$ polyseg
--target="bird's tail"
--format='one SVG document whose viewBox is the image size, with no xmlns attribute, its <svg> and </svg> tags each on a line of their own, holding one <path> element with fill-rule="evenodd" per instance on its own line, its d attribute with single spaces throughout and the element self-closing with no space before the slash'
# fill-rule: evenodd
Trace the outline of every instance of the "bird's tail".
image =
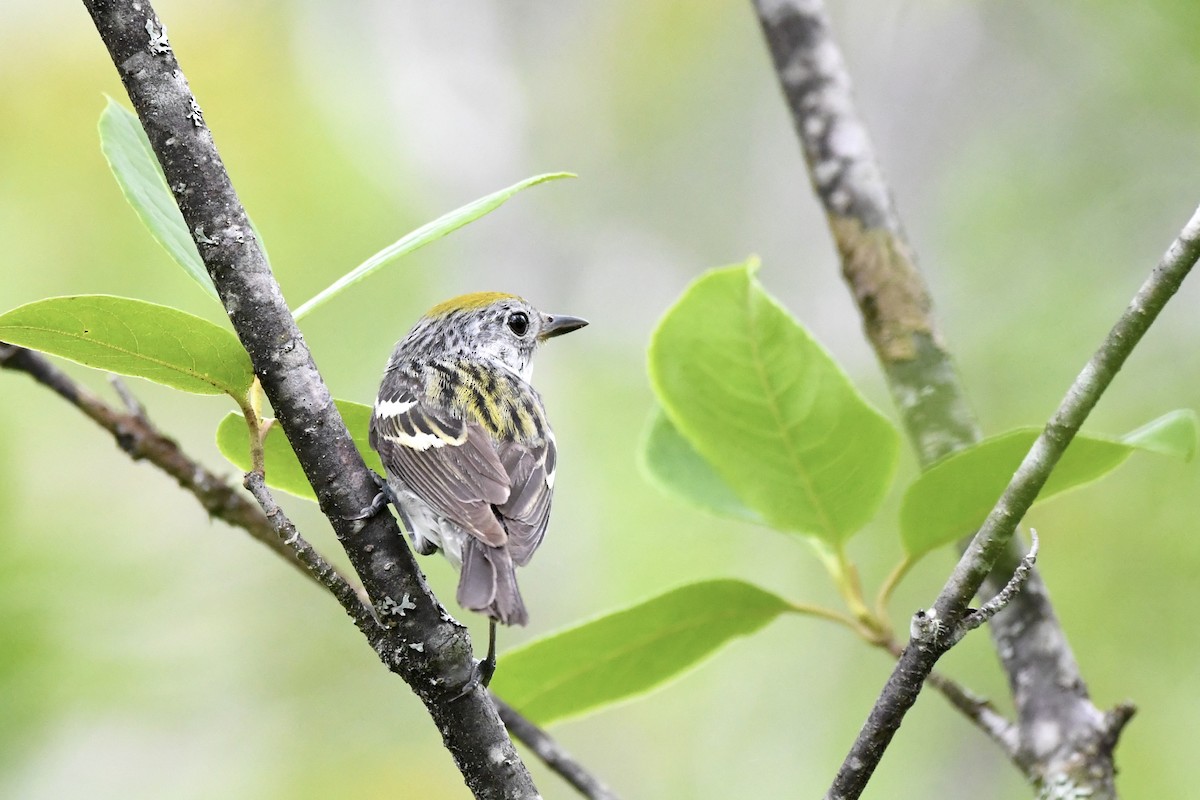
<svg viewBox="0 0 1200 800">
<path fill-rule="evenodd" d="M 469 535 L 464 543 L 462 568 L 457 593 L 457 599 L 460 605 L 467 609 L 484 613 L 505 625 L 525 625 L 529 619 L 517 583 L 514 564 L 507 547 L 492 547 Z"/>
</svg>

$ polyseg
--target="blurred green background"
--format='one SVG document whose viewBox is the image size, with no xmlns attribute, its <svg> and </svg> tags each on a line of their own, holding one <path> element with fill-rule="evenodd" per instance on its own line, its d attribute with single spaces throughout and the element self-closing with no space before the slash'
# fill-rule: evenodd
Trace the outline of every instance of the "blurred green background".
<svg viewBox="0 0 1200 800">
<path fill-rule="evenodd" d="M 305 320 L 306 336 L 335 395 L 369 403 L 391 346 L 425 307 L 463 290 L 498 289 L 521 293 L 545 309 L 589 317 L 593 326 L 543 352 L 536 377 L 559 435 L 561 463 L 555 516 L 545 545 L 521 579 L 533 619 L 528 629 L 502 632 L 502 648 L 699 577 L 738 576 L 800 601 L 835 603 L 837 597 L 803 541 L 700 515 L 657 493 L 639 474 L 635 454 L 651 403 L 642 349 L 659 314 L 700 270 L 761 254 L 763 282 L 814 331 L 876 404 L 895 417 L 845 288 L 748 1 L 616 0 L 608 3 L 162 0 L 156 5 L 240 193 L 266 240 L 287 298 L 296 305 L 402 233 L 453 207 L 539 171 L 572 170 L 582 179 L 533 188 L 490 217 L 415 255 Z M 26 377 L 3 371 L 0 389 L 0 796 L 19 798 L 462 798 L 467 791 L 419 702 L 382 667 L 334 603 L 244 534 L 210 519 L 155 468 L 130 462 L 96 426 Z M 831 7 L 862 106 L 985 432 L 1042 422 L 1200 197 L 1200 56 L 1196 2 L 844 0 Z M 1200 735 L 1200 639 L 1195 632 L 1200 468 L 1138 455 L 1112 479 L 1054 501 L 1030 516 L 1044 537 L 1040 565 L 1099 707 L 1132 698 L 1141 708 L 1119 747 L 1120 788 L 1127 797 L 1185 797 L 1195 782 L 1194 746 Z M 888 660 L 827 623 L 785 618 L 653 695 L 553 729 L 564 745 L 628 798 L 814 797 L 824 791 L 890 669 Z M 115 293 L 170 304 L 220 321 L 218 310 L 140 228 L 101 159 L 95 127 L 106 92 L 124 100 L 115 72 L 81 4 L 6 0 L 0 12 L 0 310 L 54 294 Z M 880 798 L 1028 797 L 1017 771 L 935 694 L 911 712 L 866 796 Z M 1200 408 L 1196 278 L 1167 310 L 1095 413 L 1091 430 L 1120 434 L 1174 407 Z M 227 403 L 135 383 L 154 420 L 207 464 L 238 478 L 216 453 L 212 432 Z M 975 635 L 948 656 L 943 669 L 993 698 L 1008 694 L 985 636 Z M 893 533 L 898 489 L 879 520 L 851 544 L 869 586 L 875 586 L 900 553 Z M 933 597 L 951 563 L 949 554 L 927 558 L 900 589 L 897 622 Z M 312 505 L 290 501 L 292 517 L 327 554 L 338 547 Z M 451 602 L 455 577 L 444 562 L 423 562 L 439 595 Z M 546 797 L 571 797 L 566 786 L 531 762 Z M 67 365 L 72 374 L 111 397 L 103 376 Z M 903 456 L 898 487 L 915 474 L 912 455 Z"/>
</svg>

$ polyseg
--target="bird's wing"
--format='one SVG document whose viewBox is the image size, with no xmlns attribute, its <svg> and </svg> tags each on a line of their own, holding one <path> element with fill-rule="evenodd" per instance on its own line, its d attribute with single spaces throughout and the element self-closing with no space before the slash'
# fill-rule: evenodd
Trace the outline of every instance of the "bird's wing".
<svg viewBox="0 0 1200 800">
<path fill-rule="evenodd" d="M 491 437 L 477 420 L 455 416 L 447 410 L 438 409 L 427 401 L 424 382 L 420 377 L 394 371 L 386 377 L 370 421 L 370 445 L 377 450 L 388 473 L 395 476 L 436 511 L 488 545 L 499 547 L 507 543 L 509 537 L 493 509 L 509 501 L 511 480 L 497 453 Z"/>
<path fill-rule="evenodd" d="M 510 491 L 508 498 L 496 507 L 498 512 L 503 518 L 509 537 L 509 547 L 513 562 L 522 566 L 528 562 L 541 542 L 547 528 L 553 491 L 554 475 L 556 463 L 556 446 L 553 436 L 547 428 L 544 436 L 530 441 L 515 440 L 503 443 L 499 448 L 499 458 L 509 477 Z"/>
</svg>

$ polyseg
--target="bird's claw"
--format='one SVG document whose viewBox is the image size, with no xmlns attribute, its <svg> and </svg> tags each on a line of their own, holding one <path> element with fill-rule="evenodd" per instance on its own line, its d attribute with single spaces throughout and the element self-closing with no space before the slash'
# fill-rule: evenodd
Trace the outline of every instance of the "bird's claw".
<svg viewBox="0 0 1200 800">
<path fill-rule="evenodd" d="M 379 489 L 369 505 L 356 514 L 344 518 L 350 521 L 357 521 L 371 518 L 382 510 L 390 503 L 399 508 L 394 492 L 386 480 L 371 469 L 370 473 Z"/>
<path fill-rule="evenodd" d="M 496 661 L 493 655 L 481 660 L 474 661 L 472 672 L 471 676 L 454 700 L 458 700 L 470 694 L 478 687 L 487 688 L 495 672 Z"/>
</svg>

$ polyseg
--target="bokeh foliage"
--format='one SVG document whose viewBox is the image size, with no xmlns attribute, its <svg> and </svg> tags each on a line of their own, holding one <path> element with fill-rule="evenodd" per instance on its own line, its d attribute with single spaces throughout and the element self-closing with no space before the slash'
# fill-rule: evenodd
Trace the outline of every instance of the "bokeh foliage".
<svg viewBox="0 0 1200 800">
<path fill-rule="evenodd" d="M 784 597 L 838 603 L 819 562 L 788 536 L 691 511 L 643 480 L 635 462 L 651 400 L 643 349 L 661 313 L 701 271 L 760 252 L 763 283 L 826 345 L 872 404 L 892 415 L 813 202 L 752 15 L 743 3 L 657 1 L 523 10 L 485 3 L 469 18 L 420 3 L 345 9 L 326 3 L 178 4 L 160 7 L 240 193 L 261 229 L 288 297 L 296 306 L 407 230 L 525 175 L 570 167 L 583 181 L 535 190 L 509 210 L 414 256 L 410 265 L 346 293 L 355 314 L 313 314 L 304 330 L 336 395 L 369 403 L 391 344 L 426 306 L 464 290 L 509 289 L 594 323 L 569 352 L 546 349 L 537 371 L 564 452 L 553 531 L 523 581 L 535 620 L 503 645 L 712 576 L 735 576 Z M 0 794 L 57 798 L 85 779 L 93 797 L 315 797 L 338 793 L 460 797 L 463 789 L 417 704 L 382 670 L 333 605 L 238 534 L 210 521 L 166 479 L 129 462 L 88 423 L 26 379 L 0 373 L 0 530 L 6 555 L 0 569 Z M 989 434 L 1041 422 L 1196 200 L 1195 3 L 1177 1 L 1142 9 L 1111 2 L 926 6 L 881 2 L 832 4 L 859 94 L 977 412 Z M 1127 796 L 1184 796 L 1191 785 L 1192 734 L 1200 731 L 1199 646 L 1188 623 L 1200 553 L 1196 467 L 1137 457 L 1103 488 L 1073 491 L 1032 514 L 1043 539 L 1041 566 L 1099 705 L 1133 697 L 1142 708 L 1118 751 Z M 120 85 L 84 14 L 21 0 L 6 5 L 0 38 L 0 229 L 7 260 L 0 310 L 59 294 L 121 294 L 209 316 L 215 308 L 166 258 L 122 200 L 95 142 L 95 117 Z M 554 732 L 629 796 L 732 797 L 750 774 L 761 797 L 821 792 L 889 666 L 826 625 L 793 617 L 740 642 L 667 690 Z M 953 796 L 967 779 L 982 797 L 1024 796 L 1018 776 L 936 701 L 919 704 L 877 777 L 879 793 L 897 797 Z M 1096 431 L 1125 431 L 1174 407 L 1196 407 L 1194 288 L 1187 285 L 1097 410 Z M 136 383 L 154 419 L 214 466 L 214 402 Z M 902 552 L 894 530 L 873 522 L 847 546 L 868 580 L 880 578 Z M 982 636 L 952 655 L 945 668 L 994 698 L 1006 691 Z M 935 554 L 916 567 L 893 603 L 898 613 L 926 604 L 948 565 Z M 329 553 L 337 546 L 301 502 L 290 511 Z M 440 563 L 425 562 L 441 597 L 453 597 L 453 577 Z M 915 479 L 913 460 L 902 451 L 897 482 Z M 895 519 L 900 497 L 885 498 L 879 520 Z M 566 794 L 550 775 L 539 775 L 548 797 Z M 944 769 L 912 770 L 939 752 Z M 98 375 L 68 368 L 103 392 Z"/>
</svg>

